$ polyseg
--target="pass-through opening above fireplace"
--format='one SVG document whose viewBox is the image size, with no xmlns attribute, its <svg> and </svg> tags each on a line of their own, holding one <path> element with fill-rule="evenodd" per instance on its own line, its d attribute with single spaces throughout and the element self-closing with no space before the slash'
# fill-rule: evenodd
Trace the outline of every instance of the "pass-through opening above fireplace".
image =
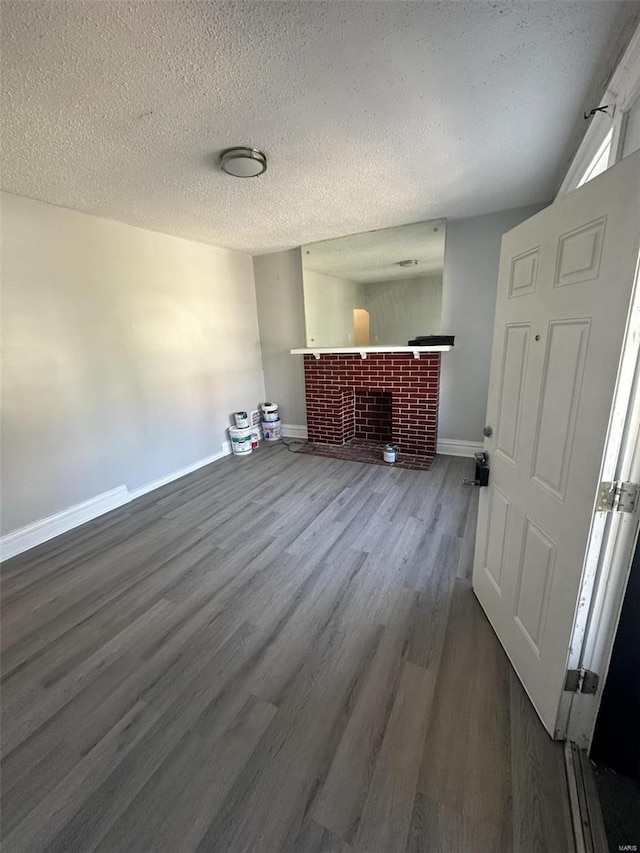
<svg viewBox="0 0 640 853">
<path fill-rule="evenodd" d="M 343 237 L 303 246 L 302 255 L 306 336 L 307 348 L 368 347 L 404 346 L 420 337 L 441 334 L 442 289 L 446 224 L 445 220 L 433 220 Z"/>
</svg>

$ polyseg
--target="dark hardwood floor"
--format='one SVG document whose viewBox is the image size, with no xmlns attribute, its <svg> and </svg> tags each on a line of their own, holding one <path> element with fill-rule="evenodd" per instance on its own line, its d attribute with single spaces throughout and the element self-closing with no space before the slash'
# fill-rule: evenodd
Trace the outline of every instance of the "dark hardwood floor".
<svg viewBox="0 0 640 853">
<path fill-rule="evenodd" d="M 223 853 L 347 853 L 357 851 L 569 853 L 573 848 L 561 748 L 547 737 L 470 589 L 477 492 L 458 483 L 472 472 L 472 461 L 439 456 L 428 473 L 294 454 L 280 445 L 243 458 L 227 458 L 4 564 L 2 571 L 2 853 L 143 853 Z"/>
</svg>

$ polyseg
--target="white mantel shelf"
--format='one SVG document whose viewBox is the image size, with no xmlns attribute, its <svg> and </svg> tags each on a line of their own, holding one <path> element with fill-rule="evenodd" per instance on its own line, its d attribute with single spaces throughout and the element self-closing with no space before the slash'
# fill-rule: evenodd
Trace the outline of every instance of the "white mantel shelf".
<svg viewBox="0 0 640 853">
<path fill-rule="evenodd" d="M 312 355 L 318 360 L 322 354 L 359 354 L 362 359 L 366 359 L 368 353 L 412 353 L 415 359 L 419 359 L 422 352 L 449 352 L 453 347 L 449 345 L 437 345 L 435 346 L 387 346 L 347 347 L 325 348 L 298 348 L 290 350 L 290 354 L 299 355 Z"/>
</svg>

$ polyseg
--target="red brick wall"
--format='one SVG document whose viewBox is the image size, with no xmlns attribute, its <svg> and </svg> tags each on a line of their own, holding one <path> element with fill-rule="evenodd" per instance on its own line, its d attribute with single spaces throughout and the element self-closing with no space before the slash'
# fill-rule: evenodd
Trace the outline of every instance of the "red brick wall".
<svg viewBox="0 0 640 853">
<path fill-rule="evenodd" d="M 355 389 L 355 437 L 371 440 L 387 442 L 391 441 L 392 433 L 391 394 L 387 392 L 383 393 L 374 393 Z"/>
<path fill-rule="evenodd" d="M 355 354 L 323 354 L 318 360 L 312 355 L 304 355 L 308 437 L 310 441 L 341 445 L 355 436 L 355 393 L 367 391 L 374 394 L 391 393 L 391 440 L 406 452 L 432 458 L 436 449 L 440 363 L 440 353 L 421 353 L 419 359 L 415 359 L 412 353 L 368 353 L 365 360 Z"/>
</svg>

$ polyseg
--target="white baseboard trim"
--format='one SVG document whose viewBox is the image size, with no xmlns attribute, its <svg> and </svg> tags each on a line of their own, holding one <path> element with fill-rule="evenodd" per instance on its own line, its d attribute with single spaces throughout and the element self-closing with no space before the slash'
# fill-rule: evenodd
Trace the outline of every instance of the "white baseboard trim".
<svg viewBox="0 0 640 853">
<path fill-rule="evenodd" d="M 130 499 L 133 500 L 172 482 L 222 458 L 231 453 L 231 449 L 230 442 L 226 441 L 221 446 L 221 451 L 199 460 L 173 472 L 129 491 Z"/>
<path fill-rule="evenodd" d="M 226 456 L 231 454 L 230 442 L 226 441 L 221 444 L 221 451 L 204 458 L 135 489 L 130 490 L 124 485 L 115 488 L 46 518 L 39 520 L 0 537 L 0 560 L 4 561 L 33 548 L 148 493 Z"/>
<path fill-rule="evenodd" d="M 307 427 L 303 425 L 282 424 L 282 433 L 283 437 L 306 439 L 308 436 Z"/>
<path fill-rule="evenodd" d="M 129 502 L 131 498 L 126 486 L 122 485 L 46 518 L 39 520 L 0 537 L 0 556 L 2 560 L 8 559 L 54 538 L 95 518 Z"/>
<path fill-rule="evenodd" d="M 446 455 L 468 457 L 473 457 L 475 453 L 484 449 L 484 442 L 475 442 L 445 439 L 439 439 L 437 442 L 437 454 Z"/>
<path fill-rule="evenodd" d="M 442 439 L 437 441 L 437 453 L 443 455 L 447 455 L 469 457 L 473 457 L 475 452 L 483 450 L 484 446 L 483 442 L 476 442 Z M 285 437 L 307 439 L 308 437 L 307 427 L 303 425 L 286 424 L 282 423 L 282 435 Z"/>
</svg>

